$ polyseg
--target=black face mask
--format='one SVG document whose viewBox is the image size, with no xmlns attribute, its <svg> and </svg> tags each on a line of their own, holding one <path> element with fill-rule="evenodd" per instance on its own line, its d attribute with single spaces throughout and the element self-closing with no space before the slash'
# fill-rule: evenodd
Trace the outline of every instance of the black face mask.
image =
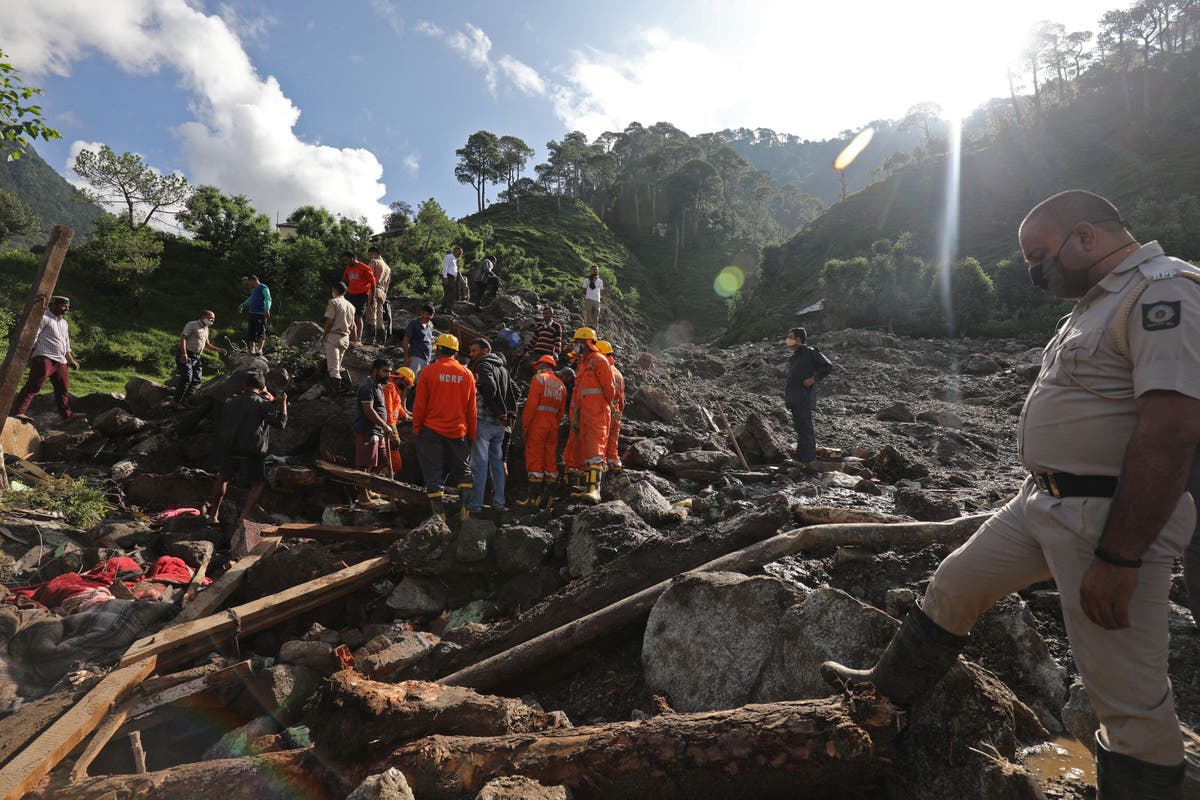
<svg viewBox="0 0 1200 800">
<path fill-rule="evenodd" d="M 596 288 L 596 277 L 592 275 L 589 279 L 589 286 L 592 290 Z"/>
<path fill-rule="evenodd" d="M 1027 270 L 1032 284 L 1043 291 L 1051 292 L 1049 277 L 1046 272 L 1061 275 L 1062 295 L 1057 295 L 1065 299 L 1075 299 L 1083 296 L 1091 287 L 1088 276 L 1092 268 L 1117 252 L 1129 246 L 1130 243 L 1123 244 L 1081 269 L 1066 269 L 1059 258 L 1062 251 L 1074 235 L 1074 231 L 1066 236 L 1053 256 L 1035 264 L 1031 264 Z M 1088 223 L 1093 225 L 1116 221 L 1120 223 L 1120 219 L 1105 219 Z"/>
</svg>

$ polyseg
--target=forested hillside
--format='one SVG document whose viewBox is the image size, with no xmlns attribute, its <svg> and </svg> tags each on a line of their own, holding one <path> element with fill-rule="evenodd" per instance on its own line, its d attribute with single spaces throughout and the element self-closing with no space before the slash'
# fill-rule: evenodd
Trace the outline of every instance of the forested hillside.
<svg viewBox="0 0 1200 800">
<path fill-rule="evenodd" d="M 1150 36 L 1148 52 L 1130 32 L 1128 18 L 1105 16 L 1109 23 L 1087 69 L 1046 70 L 1066 35 L 1048 22 L 1044 37 L 1034 45 L 1030 63 L 1043 65 L 1036 93 L 991 104 L 966 127 L 961 164 L 957 259 L 950 270 L 952 296 L 957 301 L 948 321 L 939 297 L 937 264 L 947 197 L 948 155 L 895 169 L 889 177 L 841 201 L 783 245 L 769 249 L 732 312 L 728 341 L 776 334 L 796 321 L 795 312 L 824 297 L 825 315 L 805 318 L 828 327 L 852 322 L 932 335 L 968 332 L 1044 332 L 1045 324 L 1059 311 L 1028 286 L 1017 250 L 1016 228 L 1024 213 L 1039 199 L 1068 187 L 1092 190 L 1112 198 L 1141 239 L 1158 238 L 1174 256 L 1200 259 L 1200 128 L 1194 123 L 1200 110 L 1200 57 L 1196 26 L 1183 15 Z"/>
<path fill-rule="evenodd" d="M 93 221 L 103 213 L 99 207 L 79 196 L 75 189 L 32 148 L 24 150 L 21 158 L 8 161 L 0 157 L 0 190 L 14 193 L 38 219 L 40 223 L 36 231 L 16 236 L 1 242 L 6 247 L 19 248 L 45 243 L 52 224 L 63 223 L 75 228 L 77 242 L 87 239 Z"/>
</svg>

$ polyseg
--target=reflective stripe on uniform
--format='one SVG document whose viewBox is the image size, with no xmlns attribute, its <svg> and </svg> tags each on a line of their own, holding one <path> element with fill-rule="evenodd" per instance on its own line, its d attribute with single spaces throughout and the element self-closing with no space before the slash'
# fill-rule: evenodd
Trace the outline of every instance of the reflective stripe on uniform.
<svg viewBox="0 0 1200 800">
<path fill-rule="evenodd" d="M 560 410 L 557 406 L 540 405 L 536 407 L 536 411 L 542 411 L 547 412 L 556 413 Z"/>
<path fill-rule="evenodd" d="M 581 390 L 580 395 L 594 395 L 603 394 L 603 388 L 586 388 Z"/>
</svg>

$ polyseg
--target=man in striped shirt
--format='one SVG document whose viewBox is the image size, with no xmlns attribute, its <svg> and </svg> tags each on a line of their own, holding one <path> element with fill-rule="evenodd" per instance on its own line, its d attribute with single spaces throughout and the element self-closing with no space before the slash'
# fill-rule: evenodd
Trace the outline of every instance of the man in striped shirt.
<svg viewBox="0 0 1200 800">
<path fill-rule="evenodd" d="M 551 306 L 547 304 L 542 310 L 542 321 L 538 324 L 533 337 L 527 346 L 525 351 L 527 358 L 526 367 L 533 371 L 532 364 L 542 356 L 551 356 L 556 362 L 562 349 L 563 337 L 563 329 L 561 324 L 554 319 L 554 312 Z"/>
</svg>

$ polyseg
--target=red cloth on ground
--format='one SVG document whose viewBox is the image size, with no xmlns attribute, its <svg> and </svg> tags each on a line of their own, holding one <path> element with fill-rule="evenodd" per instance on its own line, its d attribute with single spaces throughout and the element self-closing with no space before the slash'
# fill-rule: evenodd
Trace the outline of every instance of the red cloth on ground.
<svg viewBox="0 0 1200 800">
<path fill-rule="evenodd" d="M 141 579 L 143 572 L 142 566 L 132 559 L 122 556 L 111 558 L 84 574 L 90 578 L 106 580 L 104 585 L 109 585 L 120 576 L 124 582 L 133 583 Z"/>
<path fill-rule="evenodd" d="M 183 560 L 177 557 L 167 556 L 161 556 L 152 566 L 145 576 L 145 580 L 186 585 L 190 582 L 193 572 Z"/>
<path fill-rule="evenodd" d="M 71 572 L 56 577 L 46 583 L 12 589 L 13 594 L 30 598 L 49 608 L 56 608 L 64 601 L 73 596 L 95 588 L 106 587 L 112 582 Z"/>
</svg>

